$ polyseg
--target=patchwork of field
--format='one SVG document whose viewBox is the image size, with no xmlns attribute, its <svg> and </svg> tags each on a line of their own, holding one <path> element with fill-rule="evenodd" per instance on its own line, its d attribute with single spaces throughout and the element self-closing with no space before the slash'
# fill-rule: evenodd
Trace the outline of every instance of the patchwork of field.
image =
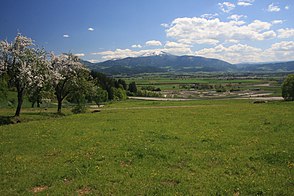
<svg viewBox="0 0 294 196">
<path fill-rule="evenodd" d="M 282 102 L 278 101 L 259 104 L 254 104 L 249 100 L 213 100 L 181 101 L 145 101 L 127 100 L 120 102 L 114 102 L 105 106 L 94 113 L 71 115 L 65 110 L 66 115 L 59 117 L 54 114 L 55 108 L 50 108 L 46 110 L 25 108 L 22 115 L 25 122 L 0 126 L 1 140 L 1 163 L 0 172 L 1 178 L 0 191 L 1 195 L 23 195 L 39 193 L 45 195 L 70 195 L 74 194 L 115 195 L 292 195 L 294 191 L 294 150 L 294 118 L 294 102 Z M 13 109 L 0 109 L 1 116 L 13 114 Z"/>
<path fill-rule="evenodd" d="M 161 91 L 155 90 L 158 95 L 165 98 L 190 99 L 208 99 L 239 98 L 262 97 L 281 97 L 281 85 L 284 76 L 283 74 L 277 75 L 270 74 L 250 75 L 252 74 L 242 75 L 233 74 L 228 76 L 224 75 L 207 74 L 198 74 L 196 75 L 146 75 L 130 77 L 131 78 L 125 78 L 127 82 L 135 81 L 139 89 L 159 89 Z"/>
</svg>

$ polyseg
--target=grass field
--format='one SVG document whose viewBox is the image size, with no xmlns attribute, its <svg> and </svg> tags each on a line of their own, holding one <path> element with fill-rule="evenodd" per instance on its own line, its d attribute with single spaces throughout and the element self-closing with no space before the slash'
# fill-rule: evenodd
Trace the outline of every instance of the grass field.
<svg viewBox="0 0 294 196">
<path fill-rule="evenodd" d="M 263 104 L 254 104 L 247 100 L 213 100 L 177 102 L 135 101 L 126 101 L 109 104 L 98 113 L 91 113 L 76 115 L 68 115 L 56 118 L 50 109 L 45 112 L 31 109 L 24 109 L 23 117 L 30 122 L 0 126 L 1 136 L 1 174 L 0 195 L 29 195 L 35 193 L 54 195 L 76 195 L 80 194 L 107 195 L 239 195 L 293 195 L 294 189 L 294 142 L 294 106 L 293 102 L 271 102 Z M 9 109 L 1 109 L 1 115 L 14 112 Z"/>
</svg>

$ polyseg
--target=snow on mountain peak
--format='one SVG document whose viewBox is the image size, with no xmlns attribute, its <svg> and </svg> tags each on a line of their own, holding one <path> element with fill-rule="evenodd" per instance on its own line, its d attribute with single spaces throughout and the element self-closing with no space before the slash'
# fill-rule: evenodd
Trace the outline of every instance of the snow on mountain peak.
<svg viewBox="0 0 294 196">
<path fill-rule="evenodd" d="M 149 51 L 151 52 L 147 52 L 141 55 L 142 57 L 153 56 L 160 56 L 169 55 L 169 54 L 163 51 Z"/>
</svg>

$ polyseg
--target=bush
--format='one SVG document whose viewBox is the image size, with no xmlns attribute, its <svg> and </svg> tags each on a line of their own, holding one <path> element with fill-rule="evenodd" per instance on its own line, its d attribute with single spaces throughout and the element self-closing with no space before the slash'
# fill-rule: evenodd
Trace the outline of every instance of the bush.
<svg viewBox="0 0 294 196">
<path fill-rule="evenodd" d="M 126 91 L 120 88 L 117 88 L 119 89 L 113 87 L 112 89 L 113 95 L 113 100 L 120 101 L 118 100 L 123 100 L 127 99 Z"/>
<path fill-rule="evenodd" d="M 86 113 L 86 109 L 85 105 L 77 105 L 71 110 L 74 114 L 85 113 Z"/>
<path fill-rule="evenodd" d="M 289 101 L 293 101 L 294 99 L 294 74 L 291 74 L 287 76 L 282 85 L 282 97 L 285 99 L 283 100 Z"/>
</svg>

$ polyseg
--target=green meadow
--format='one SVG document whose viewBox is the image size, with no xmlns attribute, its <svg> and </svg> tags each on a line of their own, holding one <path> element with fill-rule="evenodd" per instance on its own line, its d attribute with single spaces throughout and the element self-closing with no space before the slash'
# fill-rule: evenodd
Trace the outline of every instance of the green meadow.
<svg viewBox="0 0 294 196">
<path fill-rule="evenodd" d="M 24 108 L 21 118 L 25 121 L 20 123 L 0 126 L 1 138 L 1 162 L 0 173 L 1 177 L 0 190 L 0 195 L 81 195 L 85 194 L 100 195 L 293 195 L 294 189 L 294 142 L 294 102 L 272 102 L 256 104 L 248 100 L 211 100 L 172 102 L 126 100 L 121 102 L 113 102 L 100 109 L 100 112 L 74 115 L 70 114 L 69 109 L 64 108 L 65 116 L 54 115 L 55 107 L 47 110 Z M 13 109 L 0 108 L 1 117 L 13 114 Z"/>
</svg>

